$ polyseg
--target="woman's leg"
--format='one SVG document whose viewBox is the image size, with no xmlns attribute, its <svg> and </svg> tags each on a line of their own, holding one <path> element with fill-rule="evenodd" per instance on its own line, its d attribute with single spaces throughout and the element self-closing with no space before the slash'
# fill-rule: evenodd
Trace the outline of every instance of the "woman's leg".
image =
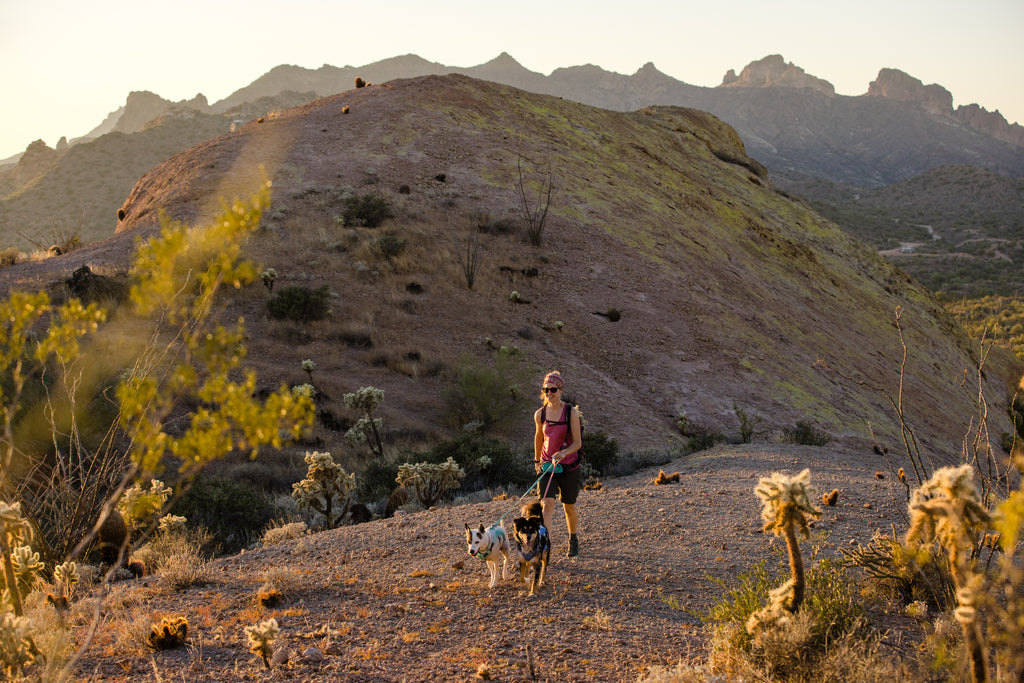
<svg viewBox="0 0 1024 683">
<path fill-rule="evenodd" d="M 565 515 L 568 531 L 570 535 L 574 535 L 577 533 L 578 519 L 577 513 L 575 508 L 575 504 L 563 504 L 563 507 Z"/>
</svg>

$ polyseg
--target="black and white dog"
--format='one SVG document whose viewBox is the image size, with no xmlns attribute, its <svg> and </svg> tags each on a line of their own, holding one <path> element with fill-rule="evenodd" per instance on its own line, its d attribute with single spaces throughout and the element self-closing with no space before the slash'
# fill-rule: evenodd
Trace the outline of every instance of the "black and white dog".
<svg viewBox="0 0 1024 683">
<path fill-rule="evenodd" d="M 507 578 L 507 566 L 511 560 L 511 545 L 503 527 L 497 524 L 486 529 L 482 523 L 478 528 L 472 528 L 466 523 L 466 536 L 469 555 L 484 560 L 487 564 L 490 574 L 490 588 L 494 588 L 497 584 L 497 571 L 499 559 L 503 556 L 501 563 L 501 574 L 503 580 Z"/>
<path fill-rule="evenodd" d="M 529 595 L 533 596 L 537 588 L 543 584 L 551 550 L 551 542 L 543 520 L 542 505 L 538 500 L 524 506 L 521 517 L 513 519 L 514 537 L 516 543 L 519 566 L 519 581 L 524 584 L 530 567 L 535 569 Z"/>
</svg>

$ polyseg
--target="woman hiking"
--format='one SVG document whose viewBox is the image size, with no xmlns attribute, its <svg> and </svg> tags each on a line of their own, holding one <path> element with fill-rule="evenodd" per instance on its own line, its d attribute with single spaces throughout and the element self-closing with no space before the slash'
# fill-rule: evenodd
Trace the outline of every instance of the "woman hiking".
<svg viewBox="0 0 1024 683">
<path fill-rule="evenodd" d="M 544 524 L 550 536 L 552 531 L 551 523 L 556 491 L 563 507 L 569 535 L 567 557 L 575 557 L 579 553 L 578 530 L 578 517 L 575 505 L 580 487 L 580 461 L 578 452 L 582 445 L 580 417 L 578 409 L 562 400 L 564 382 L 559 371 L 552 371 L 546 375 L 542 384 L 542 407 L 535 412 L 534 419 L 536 425 L 534 451 L 535 470 L 538 474 L 544 470 L 548 473 L 539 480 L 539 490 L 542 500 Z"/>
</svg>

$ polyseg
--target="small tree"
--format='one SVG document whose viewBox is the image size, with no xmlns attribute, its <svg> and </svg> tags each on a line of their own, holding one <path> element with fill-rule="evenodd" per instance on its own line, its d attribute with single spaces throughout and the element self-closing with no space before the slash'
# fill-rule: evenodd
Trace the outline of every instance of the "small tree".
<svg viewBox="0 0 1024 683">
<path fill-rule="evenodd" d="M 313 509 L 324 517 L 327 529 L 336 528 L 348 513 L 350 501 L 350 493 L 355 489 L 356 483 L 355 475 L 347 473 L 341 466 L 335 463 L 329 452 L 307 452 L 305 458 L 308 468 L 306 478 L 299 482 L 293 484 L 292 496 L 297 502 L 300 509 Z"/>
<path fill-rule="evenodd" d="M 465 472 L 450 456 L 444 463 L 436 464 L 432 463 L 404 464 L 400 466 L 396 480 L 400 486 L 413 489 L 420 503 L 428 509 L 436 504 L 447 491 L 458 488 L 462 479 L 466 476 Z"/>
<path fill-rule="evenodd" d="M 550 204 L 553 187 L 553 174 L 549 171 L 546 178 L 540 182 L 537 188 L 537 194 L 536 201 L 532 203 L 528 197 L 523 175 L 522 160 L 521 152 L 517 157 L 517 169 L 518 173 L 517 188 L 520 197 L 522 213 L 527 226 L 527 233 L 530 243 L 534 246 L 540 246 L 547 215 Z"/>
<path fill-rule="evenodd" d="M 480 230 L 475 224 L 470 222 L 464 236 L 461 240 L 452 231 L 452 236 L 454 251 L 466 281 L 467 289 L 472 289 L 475 281 L 481 258 Z"/>
<path fill-rule="evenodd" d="M 760 628 L 775 623 L 786 615 L 797 612 L 804 598 L 805 590 L 805 578 L 803 562 L 797 538 L 797 529 L 806 537 L 808 533 L 808 517 L 818 517 L 821 513 L 810 503 L 814 496 L 810 483 L 810 472 L 807 468 L 793 478 L 777 472 L 766 478 L 761 478 L 754 492 L 761 499 L 764 531 L 771 531 L 777 536 L 785 536 L 791 575 L 790 580 L 770 593 L 770 603 L 763 609 L 753 614 L 747 622 L 747 631 L 753 633 Z"/>
<path fill-rule="evenodd" d="M 343 399 L 347 409 L 360 411 L 364 414 L 355 425 L 346 432 L 345 437 L 347 442 L 355 448 L 365 444 L 376 457 L 383 457 L 384 451 L 381 433 L 383 429 L 383 421 L 379 418 L 374 418 L 373 413 L 383 401 L 384 394 L 383 390 L 372 387 L 362 387 L 357 392 L 344 395 Z"/>
</svg>

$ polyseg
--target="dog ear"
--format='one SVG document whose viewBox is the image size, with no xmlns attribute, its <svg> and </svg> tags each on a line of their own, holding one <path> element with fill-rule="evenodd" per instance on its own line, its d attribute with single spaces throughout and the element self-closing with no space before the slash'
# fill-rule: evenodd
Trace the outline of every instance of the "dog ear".
<svg viewBox="0 0 1024 683">
<path fill-rule="evenodd" d="M 469 527 L 468 523 L 465 523 L 465 527 L 466 531 L 469 531 L 470 527 Z"/>
</svg>

